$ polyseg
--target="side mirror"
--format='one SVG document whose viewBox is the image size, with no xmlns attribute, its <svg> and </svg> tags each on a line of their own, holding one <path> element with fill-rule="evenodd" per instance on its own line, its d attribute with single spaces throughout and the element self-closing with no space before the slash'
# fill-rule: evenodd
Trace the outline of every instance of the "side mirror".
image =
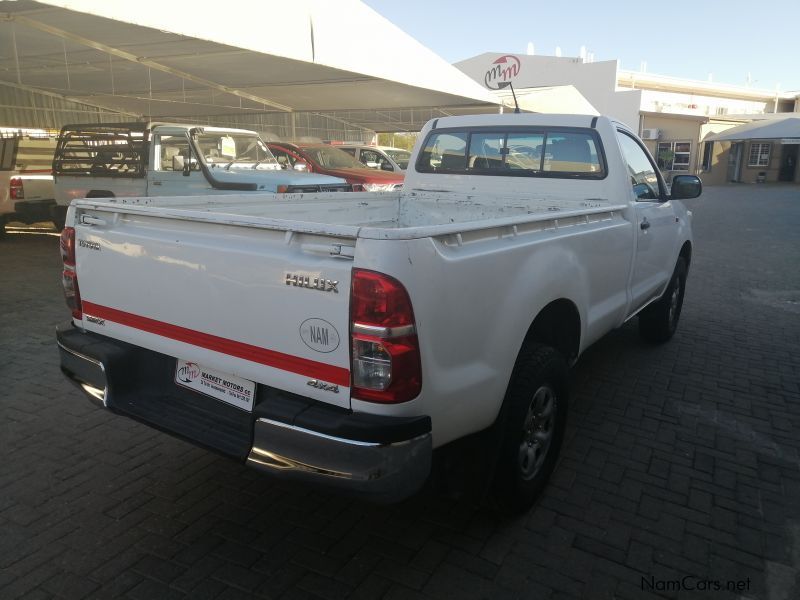
<svg viewBox="0 0 800 600">
<path fill-rule="evenodd" d="M 386 171 L 394 171 L 394 170 L 393 166 L 389 163 L 384 161 L 381 165 L 381 170 Z"/>
<path fill-rule="evenodd" d="M 309 171 L 308 165 L 306 162 L 298 160 L 293 166 L 293 170 L 300 172 L 305 172 Z"/>
<path fill-rule="evenodd" d="M 677 175 L 673 177 L 671 185 L 671 199 L 678 200 L 695 198 L 701 195 L 702 191 L 702 183 L 699 177 L 692 175 Z"/>
</svg>

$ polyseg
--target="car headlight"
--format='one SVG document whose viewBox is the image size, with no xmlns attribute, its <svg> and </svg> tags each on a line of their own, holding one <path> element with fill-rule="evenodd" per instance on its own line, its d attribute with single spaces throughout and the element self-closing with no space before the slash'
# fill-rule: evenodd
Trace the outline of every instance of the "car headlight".
<svg viewBox="0 0 800 600">
<path fill-rule="evenodd" d="M 368 192 L 378 192 L 391 191 L 395 188 L 393 183 L 389 184 L 365 183 L 363 186 L 364 190 Z"/>
</svg>

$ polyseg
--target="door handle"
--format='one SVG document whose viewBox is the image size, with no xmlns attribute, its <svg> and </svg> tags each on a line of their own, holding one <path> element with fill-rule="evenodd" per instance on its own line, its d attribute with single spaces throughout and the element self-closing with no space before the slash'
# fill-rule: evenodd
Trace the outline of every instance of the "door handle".
<svg viewBox="0 0 800 600">
<path fill-rule="evenodd" d="M 645 219 L 641 222 L 640 227 L 641 230 L 646 230 L 650 228 L 650 223 Z"/>
</svg>

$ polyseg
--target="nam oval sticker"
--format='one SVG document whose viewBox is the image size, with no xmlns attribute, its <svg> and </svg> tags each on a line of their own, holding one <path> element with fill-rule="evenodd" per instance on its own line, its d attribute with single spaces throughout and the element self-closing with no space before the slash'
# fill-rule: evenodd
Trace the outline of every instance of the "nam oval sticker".
<svg viewBox="0 0 800 600">
<path fill-rule="evenodd" d="M 329 353 L 337 349 L 340 342 L 340 338 L 338 332 L 334 326 L 325 320 L 316 318 L 310 318 L 302 322 L 300 326 L 300 336 L 305 345 L 316 352 Z"/>
</svg>

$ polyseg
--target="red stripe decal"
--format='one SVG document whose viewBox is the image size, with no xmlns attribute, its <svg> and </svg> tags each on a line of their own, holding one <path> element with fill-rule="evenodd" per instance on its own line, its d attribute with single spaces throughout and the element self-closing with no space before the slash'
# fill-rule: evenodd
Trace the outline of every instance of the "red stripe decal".
<svg viewBox="0 0 800 600">
<path fill-rule="evenodd" d="M 82 304 L 84 314 L 88 314 L 123 325 L 189 344 L 297 374 L 347 387 L 350 385 L 350 373 L 348 369 L 294 356 L 178 326 L 119 310 L 95 304 L 84 300 Z"/>
</svg>

